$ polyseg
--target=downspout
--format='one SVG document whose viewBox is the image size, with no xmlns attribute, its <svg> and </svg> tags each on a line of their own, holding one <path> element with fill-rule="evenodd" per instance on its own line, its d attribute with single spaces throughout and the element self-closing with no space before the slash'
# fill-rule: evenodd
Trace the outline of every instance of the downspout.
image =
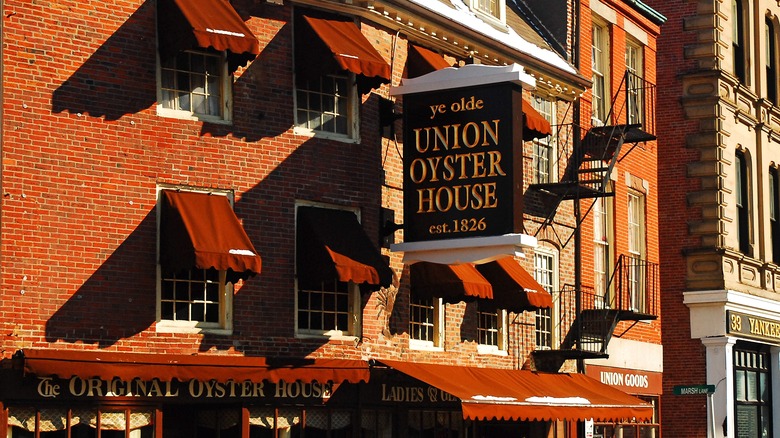
<svg viewBox="0 0 780 438">
<path fill-rule="evenodd" d="M 3 215 L 2 202 L 4 198 L 3 173 L 3 169 L 4 165 L 3 156 L 4 130 L 3 132 L 4 120 L 4 53 L 3 49 L 4 45 L 4 22 L 5 18 L 4 7 L 4 0 L 0 0 L 0 260 L 2 260 L 2 217 Z M 0 271 L 0 281 L 2 278 L 2 274 Z"/>
<path fill-rule="evenodd" d="M 581 320 L 580 315 L 582 310 L 581 306 L 582 294 L 582 263 L 581 218 L 580 199 L 579 194 L 575 198 L 573 207 L 576 225 L 574 239 L 575 303 L 575 320 L 580 322 L 576 326 L 577 334 L 577 339 L 581 344 Z M 572 8 L 572 64 L 579 73 L 580 67 L 580 23 L 581 19 L 580 14 L 580 0 L 574 0 Z M 574 145 L 572 157 L 576 160 L 574 169 L 579 169 L 579 162 L 580 158 L 579 151 L 581 147 L 581 133 L 580 128 L 581 118 L 581 99 L 577 98 L 574 103 L 573 114 L 573 137 Z M 577 359 L 577 370 L 580 374 L 585 372 L 583 359 Z M 578 173 L 574 172 L 576 177 L 578 178 Z M 575 190 L 579 191 L 578 184 Z M 578 344 L 578 348 L 582 347 Z"/>
</svg>

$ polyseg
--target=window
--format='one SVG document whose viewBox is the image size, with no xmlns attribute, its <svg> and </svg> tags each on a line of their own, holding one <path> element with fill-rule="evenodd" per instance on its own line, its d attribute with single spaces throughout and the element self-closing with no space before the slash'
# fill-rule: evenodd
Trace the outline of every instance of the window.
<svg viewBox="0 0 780 438">
<path fill-rule="evenodd" d="M 554 297 L 557 286 L 557 271 L 556 273 L 557 262 L 555 253 L 538 246 L 534 256 L 534 276 L 537 282 L 549 293 Z M 535 331 L 536 349 L 551 349 L 556 341 L 554 338 L 554 330 L 555 326 L 554 322 L 556 306 L 556 302 L 553 298 L 553 308 L 537 309 L 535 317 Z"/>
<path fill-rule="evenodd" d="M 505 0 L 470 0 L 471 9 L 480 14 L 488 18 L 497 20 L 504 24 L 505 20 Z"/>
<path fill-rule="evenodd" d="M 754 349 L 747 346 L 740 347 L 738 343 L 734 348 L 734 371 L 735 427 L 735 433 L 736 437 L 755 438 L 767 438 L 772 436 L 772 419 L 770 369 L 770 360 L 768 352 L 764 349 Z"/>
<path fill-rule="evenodd" d="M 411 343 L 412 347 L 433 348 L 438 348 L 443 345 L 442 341 L 443 337 L 442 329 L 443 325 L 443 306 L 441 298 L 420 298 L 412 297 L 410 304 L 410 314 L 409 327 Z"/>
<path fill-rule="evenodd" d="M 637 192 L 629 192 L 628 197 L 628 251 L 630 257 L 628 261 L 628 289 L 631 309 L 637 311 L 645 311 L 647 307 L 645 286 L 646 288 L 645 247 L 645 198 L 644 194 Z"/>
<path fill-rule="evenodd" d="M 129 436 L 135 438 L 150 438 L 154 436 L 154 427 L 155 415 L 154 408 L 139 406 L 118 408 L 81 406 L 75 404 L 72 406 L 36 408 L 23 406 L 8 406 L 8 438 L 27 438 L 36 436 L 47 437 L 63 437 L 67 436 L 81 437 L 123 438 Z M 130 430 L 126 427 L 130 424 Z"/>
<path fill-rule="evenodd" d="M 774 23 L 770 17 L 765 17 L 765 48 L 766 46 L 765 63 L 767 91 L 766 98 L 775 105 L 779 105 L 778 98 L 777 81 L 778 83 L 777 66 L 778 59 L 777 54 L 777 34 Z"/>
<path fill-rule="evenodd" d="M 533 153 L 534 183 L 550 183 L 554 181 L 555 177 L 554 173 L 556 160 L 555 139 L 554 134 L 546 137 L 533 140 Z M 536 96 L 531 101 L 533 107 L 554 127 L 556 114 L 554 101 Z"/>
<path fill-rule="evenodd" d="M 625 56 L 627 75 L 627 123 L 632 124 L 642 124 L 644 120 L 644 86 L 643 73 L 644 69 L 643 62 L 643 49 L 641 45 L 629 39 L 626 45 L 626 52 Z"/>
<path fill-rule="evenodd" d="M 351 111 L 353 94 L 352 90 L 354 81 L 353 75 L 346 73 L 342 75 L 324 75 L 318 78 L 299 80 L 296 89 L 296 126 L 303 129 L 330 135 L 345 137 L 351 136 Z"/>
<path fill-rule="evenodd" d="M 477 306 L 478 325 L 477 329 L 478 335 L 478 350 L 482 353 L 497 352 L 506 350 L 506 340 L 505 331 L 507 314 L 505 310 L 492 308 L 478 301 Z"/>
<path fill-rule="evenodd" d="M 737 209 L 736 216 L 737 234 L 739 249 L 743 254 L 751 256 L 752 250 L 750 220 L 751 216 L 750 211 L 750 195 L 749 186 L 750 180 L 746 157 L 743 152 L 737 150 L 735 168 L 736 176 L 736 188 L 735 192 Z"/>
<path fill-rule="evenodd" d="M 618 423 L 594 423 L 594 437 L 605 438 L 627 437 L 648 438 L 660 436 L 659 411 L 659 397 L 636 395 L 632 395 L 653 406 L 653 417 L 648 421 L 640 423 L 626 419 Z"/>
<path fill-rule="evenodd" d="M 606 123 L 607 111 L 609 98 L 608 79 L 608 40 L 609 36 L 607 27 L 594 20 L 592 27 L 592 92 L 593 98 L 592 107 L 594 123 L 598 124 L 602 124 Z"/>
<path fill-rule="evenodd" d="M 160 61 L 159 101 L 158 114 L 166 116 L 216 122 L 230 120 L 230 77 L 228 73 L 225 53 L 216 51 L 198 50 L 186 50 Z"/>
<path fill-rule="evenodd" d="M 780 265 L 780 219 L 779 215 L 780 201 L 780 179 L 777 168 L 769 168 L 769 213 L 772 255 L 772 261 L 776 264 Z"/>
<path fill-rule="evenodd" d="M 612 249 L 612 231 L 613 227 L 612 220 L 612 197 L 600 197 L 595 200 L 593 209 L 594 237 L 594 287 L 596 295 L 604 299 L 604 305 L 608 307 L 610 304 L 610 290 L 609 286 L 610 274 L 610 268 L 613 264 Z"/>
<path fill-rule="evenodd" d="M 157 327 L 158 331 L 185 331 L 219 333 L 232 330 L 232 308 L 233 286 L 228 280 L 227 270 L 203 269 L 194 266 L 186 268 L 172 265 L 161 254 L 158 266 L 158 319 Z M 166 214 L 161 187 L 158 191 L 158 215 L 161 219 L 158 223 L 158 245 L 169 245 L 162 217 Z M 233 199 L 232 192 L 211 190 L 207 192 L 190 189 L 183 193 L 209 193 L 213 196 L 222 196 L 227 197 L 232 207 Z"/>
<path fill-rule="evenodd" d="M 732 0 L 732 51 L 734 67 L 734 74 L 742 85 L 747 85 L 747 61 L 746 57 L 748 52 L 747 48 L 746 17 L 743 0 Z"/>
<path fill-rule="evenodd" d="M 240 67 L 255 59 L 260 52 L 260 43 L 240 15 L 229 2 L 213 1 L 206 6 L 201 2 L 161 0 L 155 2 L 157 7 L 157 44 L 158 52 L 157 75 L 157 113 L 162 116 L 219 123 L 230 123 L 232 103 L 231 89 L 233 73 Z"/>
<path fill-rule="evenodd" d="M 299 270 L 296 274 L 296 304 L 297 334 L 302 335 L 335 337 L 348 336 L 360 336 L 361 330 L 362 310 L 359 287 L 351 281 L 342 281 L 338 278 L 324 280 L 302 274 Z M 301 246 L 298 246 L 296 267 L 304 266 L 300 259 L 305 259 L 306 255 L 300 253 Z M 301 229 L 300 224 L 301 218 L 300 214 L 296 217 L 299 223 L 297 229 Z M 296 239 L 302 239 L 301 235 L 296 235 Z"/>
<path fill-rule="evenodd" d="M 294 54 L 295 64 L 295 133 L 303 135 L 316 136 L 351 142 L 356 141 L 359 133 L 358 118 L 358 101 L 359 95 L 356 84 L 361 77 L 334 61 L 330 50 L 335 50 L 323 42 L 322 37 L 313 30 L 309 22 L 301 9 L 295 17 L 295 50 Z M 338 23 L 348 25 L 350 30 L 354 29 L 358 37 L 362 37 L 353 22 L 343 17 L 338 17 Z"/>
</svg>

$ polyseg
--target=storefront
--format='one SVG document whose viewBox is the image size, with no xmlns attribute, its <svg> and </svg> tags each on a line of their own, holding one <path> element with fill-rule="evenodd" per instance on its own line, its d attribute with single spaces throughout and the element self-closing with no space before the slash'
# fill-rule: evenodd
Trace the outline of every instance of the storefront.
<svg viewBox="0 0 780 438">
<path fill-rule="evenodd" d="M 598 380 L 602 383 L 632 395 L 652 406 L 654 412 L 652 417 L 648 421 L 639 423 L 634 421 L 601 422 L 594 425 L 594 438 L 645 437 L 649 438 L 660 437 L 660 428 L 658 412 L 660 408 L 659 403 L 662 386 L 662 373 L 638 369 L 619 368 L 606 366 L 590 365 L 586 369 L 586 375 Z"/>
<path fill-rule="evenodd" d="M 706 355 L 706 382 L 689 382 L 709 389 L 698 394 L 691 395 L 676 391 L 677 397 L 706 398 L 708 410 L 708 422 L 709 436 L 744 436 L 749 437 L 780 436 L 780 400 L 780 367 L 778 360 L 780 349 L 780 305 L 777 301 L 733 291 L 699 291 L 685 293 L 685 303 L 691 310 L 691 337 L 701 339 Z"/>
<path fill-rule="evenodd" d="M 31 350 L 13 359 L 0 373 L 1 433 L 10 437 L 306 437 L 484 437 L 508 434 L 530 437 L 547 436 L 553 428 L 575 427 L 577 421 L 591 418 L 597 421 L 643 420 L 652 417 L 652 406 L 581 374 L 564 374 L 386 361 L 314 360 L 276 361 L 257 358 L 233 357 L 152 355 Z"/>
</svg>

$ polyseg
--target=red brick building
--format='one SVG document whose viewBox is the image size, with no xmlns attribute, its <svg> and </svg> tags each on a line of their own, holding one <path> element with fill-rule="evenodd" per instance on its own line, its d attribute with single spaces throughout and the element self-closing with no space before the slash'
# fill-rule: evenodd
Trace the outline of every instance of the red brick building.
<svg viewBox="0 0 780 438">
<path fill-rule="evenodd" d="M 670 19 L 658 43 L 664 50 L 659 53 L 659 164 L 660 196 L 665 206 L 660 215 L 660 246 L 665 258 L 663 271 L 664 361 L 663 433 L 668 436 L 755 437 L 780 436 L 778 393 L 778 339 L 774 330 L 780 318 L 777 295 L 780 253 L 776 222 L 778 143 L 777 49 L 779 8 L 776 2 L 734 0 L 730 2 L 649 2 Z"/>
<path fill-rule="evenodd" d="M 569 18 L 585 12 L 565 3 L 564 44 L 554 47 L 552 33 L 534 31 L 544 21 L 519 2 L 209 0 L 118 1 L 3 2 L 2 161 L 2 305 L 0 309 L 0 436 L 264 437 L 268 436 L 577 436 L 589 418 L 604 426 L 654 420 L 653 406 L 585 375 L 587 358 L 604 357 L 608 335 L 595 352 L 585 348 L 583 332 L 572 331 L 578 307 L 563 291 L 572 284 L 580 303 L 591 280 L 589 245 L 566 245 L 561 231 L 578 229 L 576 208 L 559 198 L 551 217 L 545 192 L 567 182 L 568 168 L 583 146 L 590 71 L 576 69 L 562 54 L 577 46 Z M 655 261 L 654 149 L 640 147 L 628 156 L 615 183 L 616 224 L 626 215 L 627 192 L 647 190 L 643 260 Z M 418 127 L 437 149 L 486 148 L 457 156 L 427 156 L 417 174 L 409 152 L 413 105 L 433 89 L 440 95 L 431 115 L 501 109 L 494 117 Z M 409 206 L 406 181 L 454 180 L 463 184 L 437 186 L 436 210 L 495 210 L 504 227 L 493 233 L 493 216 L 451 216 L 414 238 L 403 205 Z M 657 24 L 645 13 L 621 9 L 615 29 L 631 27 L 647 38 L 641 77 L 651 82 Z M 614 329 L 633 341 L 657 345 L 658 321 L 637 328 L 624 321 Z M 598 308 L 654 317 L 645 298 L 624 309 L 606 298 L 622 296 L 619 289 L 603 294 Z M 469 194 L 468 204 L 458 204 L 455 193 Z M 622 235 L 614 247 L 629 248 Z M 639 111 L 651 110 L 649 96 Z M 627 124 L 616 115 L 611 126 Z"/>
<path fill-rule="evenodd" d="M 573 156 L 569 163 L 579 161 L 576 174 L 570 174 L 555 187 L 548 188 L 574 204 L 574 216 L 579 224 L 571 240 L 579 272 L 571 289 L 561 289 L 561 302 L 577 295 L 580 312 L 572 312 L 578 319 L 568 321 L 572 328 L 580 331 L 580 346 L 566 357 L 577 359 L 580 370 L 604 383 L 640 397 L 655 406 L 656 413 L 651 422 L 640 424 L 625 422 L 596 422 L 594 436 L 604 437 L 657 435 L 662 421 L 659 408 L 662 391 L 663 353 L 661 338 L 659 269 L 661 260 L 658 243 L 659 182 L 657 177 L 658 143 L 656 139 L 656 60 L 659 49 L 656 44 L 666 17 L 640 2 L 606 1 L 579 2 L 579 39 L 576 47 L 580 74 L 591 79 L 591 88 L 581 96 L 576 115 L 580 154 Z"/>
</svg>

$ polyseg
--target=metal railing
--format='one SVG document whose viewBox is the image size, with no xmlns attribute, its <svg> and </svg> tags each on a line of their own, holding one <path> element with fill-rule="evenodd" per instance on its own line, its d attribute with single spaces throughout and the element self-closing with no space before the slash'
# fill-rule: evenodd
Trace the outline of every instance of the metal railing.
<svg viewBox="0 0 780 438">
<path fill-rule="evenodd" d="M 582 286 L 579 291 L 572 285 L 566 284 L 561 290 L 552 292 L 553 300 L 553 307 L 545 318 L 549 318 L 549 322 L 545 323 L 544 333 L 539 333 L 539 327 L 529 326 L 527 330 L 535 330 L 535 336 L 524 335 L 523 339 L 536 339 L 535 350 L 575 350 L 599 354 L 605 352 L 615 326 L 621 320 L 643 320 L 654 319 L 657 314 L 659 293 L 658 264 L 633 256 L 621 255 L 618 259 L 605 291 L 597 291 L 591 286 Z M 580 303 L 578 315 L 577 299 Z M 536 320 L 541 320 L 538 314 Z"/>
</svg>

